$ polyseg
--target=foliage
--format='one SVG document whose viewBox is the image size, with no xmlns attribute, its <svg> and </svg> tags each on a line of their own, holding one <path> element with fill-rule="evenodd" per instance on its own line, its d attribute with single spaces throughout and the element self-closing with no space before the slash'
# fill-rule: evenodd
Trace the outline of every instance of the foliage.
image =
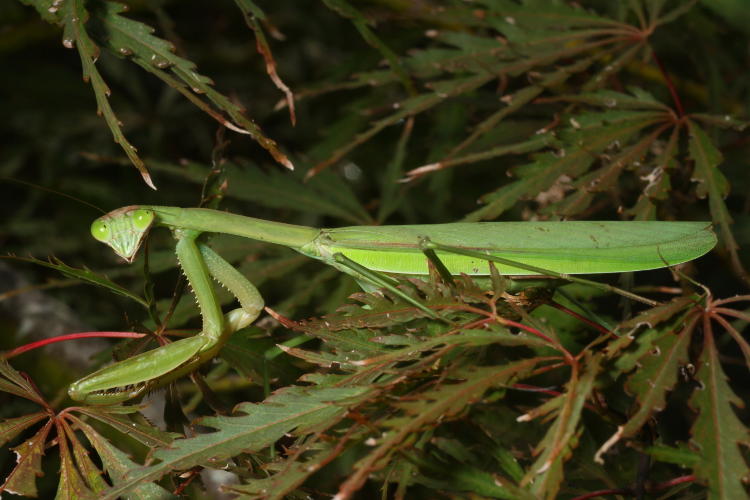
<svg viewBox="0 0 750 500">
<path fill-rule="evenodd" d="M 749 80 L 745 66 L 748 30 L 742 1 L 632 0 L 627 2 L 542 0 L 269 2 L 238 0 L 233 4 L 126 2 L 98 0 L 25 0 L 1 6 L 0 54 L 7 74 L 2 157 L 5 221 L 0 232 L 10 267 L 39 284 L 3 290 L 6 349 L 33 340 L 36 322 L 25 303 L 53 295 L 90 326 L 188 336 L 199 323 L 198 313 L 178 274 L 169 235 L 154 231 L 147 256 L 126 269 L 88 235 L 88 224 L 97 214 L 75 198 L 111 208 L 137 203 L 216 207 L 256 217 L 315 226 L 551 219 L 713 220 L 721 244 L 714 253 L 672 274 L 665 270 L 626 276 L 617 284 L 661 301 L 649 308 L 576 283 L 552 293 L 532 288 L 519 291 L 497 276 L 487 292 L 467 278 L 451 283 L 403 279 L 400 289 L 443 317 L 440 322 L 390 291 L 359 292 L 352 280 L 284 248 L 228 237 L 211 238 L 212 246 L 260 287 L 270 308 L 256 325 L 236 333 L 209 369 L 137 404 L 102 407 L 65 406 L 66 385 L 114 356 L 119 359 L 148 347 L 145 341 L 128 341 L 85 363 L 67 351 L 36 351 L 0 365 L 3 490 L 30 497 L 111 498 L 212 497 L 210 470 L 230 471 L 234 481 L 222 488 L 244 498 L 366 497 L 421 498 L 591 498 L 605 495 L 735 499 L 747 496 L 748 390 L 750 347 L 743 330 L 749 320 L 745 247 L 750 243 L 746 125 Z"/>
</svg>

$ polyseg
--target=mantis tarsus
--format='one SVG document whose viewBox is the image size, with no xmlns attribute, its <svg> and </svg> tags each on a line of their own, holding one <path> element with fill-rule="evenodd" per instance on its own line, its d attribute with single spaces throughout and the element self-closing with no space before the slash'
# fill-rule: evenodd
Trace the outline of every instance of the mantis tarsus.
<svg viewBox="0 0 750 500">
<path fill-rule="evenodd" d="M 68 392 L 73 399 L 96 404 L 121 402 L 166 384 L 190 372 L 215 355 L 233 332 L 253 322 L 263 309 L 263 300 L 255 286 L 198 238 L 203 233 L 225 233 L 287 246 L 354 276 L 358 282 L 367 286 L 387 286 L 390 280 L 382 275 L 417 276 L 428 274 L 428 253 L 437 258 L 451 275 L 489 276 L 487 260 L 493 261 L 499 273 L 510 276 L 544 274 L 575 280 L 570 274 L 595 274 L 647 270 L 679 264 L 697 258 L 713 248 L 717 239 L 707 222 L 500 222 L 397 226 L 350 227 L 321 229 L 274 222 L 208 209 L 153 206 L 127 206 L 111 212 L 95 221 L 91 229 L 93 236 L 108 245 L 126 261 L 132 262 L 149 229 L 154 225 L 169 227 L 175 236 L 178 261 L 194 292 L 203 320 L 201 334 L 171 343 L 104 368 L 72 384 Z M 213 289 L 211 276 L 239 299 L 241 307 L 223 316 Z"/>
</svg>

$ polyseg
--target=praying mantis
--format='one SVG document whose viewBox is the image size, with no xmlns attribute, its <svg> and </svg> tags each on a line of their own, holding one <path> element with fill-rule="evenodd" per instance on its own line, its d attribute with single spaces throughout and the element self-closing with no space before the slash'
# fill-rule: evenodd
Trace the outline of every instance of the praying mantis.
<svg viewBox="0 0 750 500">
<path fill-rule="evenodd" d="M 502 275 L 513 276 L 539 275 L 596 284 L 572 275 L 638 271 L 672 266 L 698 258 L 713 248 L 717 240 L 708 222 L 663 222 L 645 221 L 623 222 L 493 222 L 390 226 L 363 226 L 322 229 L 270 221 L 209 209 L 141 205 L 124 207 L 113 211 L 92 222 L 91 232 L 96 239 L 110 246 L 121 257 L 131 264 L 147 233 L 154 226 L 168 227 L 173 233 L 178 261 L 194 293 L 203 321 L 201 333 L 179 340 L 105 367 L 73 383 L 68 390 L 72 399 L 89 404 L 109 404 L 122 402 L 163 386 L 194 370 L 217 354 L 232 333 L 252 323 L 263 311 L 264 301 L 255 286 L 199 238 L 204 233 L 223 233 L 286 246 L 353 276 L 364 288 L 386 287 L 397 293 L 392 276 L 424 276 L 429 273 L 428 260 L 447 278 L 464 274 L 474 277 L 486 277 L 491 274 L 490 261 Z M 227 288 L 238 300 L 241 307 L 223 315 L 213 288 L 212 278 Z M 404 298 L 435 318 L 436 313 L 405 293 Z"/>
</svg>

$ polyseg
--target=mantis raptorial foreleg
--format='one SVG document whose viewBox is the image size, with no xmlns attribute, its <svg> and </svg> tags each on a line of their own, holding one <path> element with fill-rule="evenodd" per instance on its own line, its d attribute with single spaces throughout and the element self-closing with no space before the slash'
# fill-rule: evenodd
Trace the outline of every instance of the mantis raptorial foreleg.
<svg viewBox="0 0 750 500">
<path fill-rule="evenodd" d="M 196 242 L 199 232 L 195 231 L 175 230 L 177 240 L 176 249 L 178 261 L 195 295 L 203 320 L 203 328 L 199 335 L 179 340 L 106 367 L 72 384 L 68 392 L 73 399 L 88 403 L 105 404 L 120 402 L 165 385 L 184 375 L 193 371 L 206 361 L 213 358 L 232 333 L 252 323 L 263 309 L 263 301 L 257 289 L 235 269 L 203 243 Z M 211 276 L 229 289 L 240 301 L 242 307 L 229 312 L 226 316 L 222 315 L 211 281 Z"/>
</svg>

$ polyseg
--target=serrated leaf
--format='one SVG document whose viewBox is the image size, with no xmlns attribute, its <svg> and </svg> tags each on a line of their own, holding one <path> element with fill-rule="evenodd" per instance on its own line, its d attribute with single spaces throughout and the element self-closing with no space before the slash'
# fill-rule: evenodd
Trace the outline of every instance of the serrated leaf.
<svg viewBox="0 0 750 500">
<path fill-rule="evenodd" d="M 82 63 L 84 80 L 91 83 L 97 102 L 97 112 L 103 116 L 113 135 L 115 142 L 121 146 L 132 163 L 140 172 L 144 180 L 151 188 L 156 189 L 154 184 L 142 160 L 137 154 L 137 150 L 125 137 L 121 128 L 121 124 L 110 105 L 109 98 L 111 92 L 95 65 L 101 51 L 85 29 L 90 17 L 90 13 L 87 9 L 84 0 L 67 0 L 63 3 L 62 12 L 62 22 L 64 27 L 63 44 L 69 48 L 76 46 Z M 122 9 L 122 5 L 111 2 L 118 8 Z"/>
<path fill-rule="evenodd" d="M 100 497 L 89 489 L 77 468 L 69 447 L 69 443 L 66 435 L 58 436 L 58 443 L 60 455 L 60 474 L 56 496 L 56 500 L 95 500 Z M 59 422 L 57 428 L 59 434 L 65 434 L 61 427 L 67 423 Z"/>
<path fill-rule="evenodd" d="M 571 95 L 566 95 L 556 98 L 565 101 L 581 103 L 608 108 L 629 109 L 644 109 L 668 111 L 669 107 L 658 101 L 650 94 L 640 89 L 630 89 L 633 95 L 606 89 L 602 89 L 594 92 Z"/>
<path fill-rule="evenodd" d="M 226 189 L 225 196 L 242 200 L 257 202 L 267 207 L 289 209 L 306 214 L 313 214 L 323 216 L 330 216 L 357 224 L 372 224 L 372 218 L 358 201 L 349 184 L 337 176 L 332 175 L 302 183 L 298 175 L 275 171 L 264 172 L 254 166 L 245 166 L 227 162 L 223 167 L 229 180 Z M 190 161 L 184 165 L 153 161 L 152 168 L 157 171 L 163 171 L 199 184 L 204 182 L 207 165 Z"/>
<path fill-rule="evenodd" d="M 213 432 L 175 441 L 170 448 L 156 450 L 151 456 L 160 463 L 139 470 L 129 476 L 126 482 L 109 491 L 104 498 L 113 499 L 139 482 L 155 480 L 173 470 L 183 470 L 201 464 L 215 463 L 242 452 L 258 451 L 270 445 L 290 431 L 301 433 L 325 429 L 337 423 L 346 413 L 346 406 L 366 397 L 370 391 L 369 387 L 309 388 L 292 386 L 277 391 L 261 404 L 242 403 L 235 410 L 246 415 L 204 418 L 200 424 L 217 430 Z"/>
<path fill-rule="evenodd" d="M 377 469 L 383 458 L 393 453 L 401 447 L 409 443 L 407 436 L 419 430 L 431 427 L 456 415 L 482 397 L 485 391 L 494 386 L 506 384 L 515 377 L 523 377 L 538 363 L 538 359 L 528 359 L 502 366 L 480 367 L 470 367 L 453 376 L 463 378 L 461 382 L 450 384 L 442 384 L 421 394 L 419 400 L 397 404 L 409 418 L 400 417 L 392 418 L 383 424 L 393 429 L 378 439 L 375 447 L 355 465 L 356 471 L 339 486 L 339 494 L 349 494 L 358 489 L 372 472 Z"/>
<path fill-rule="evenodd" d="M 481 0 L 480 3 L 486 5 L 489 10 L 503 16 L 514 16 L 513 23 L 524 24 L 531 28 L 549 27 L 561 30 L 568 27 L 593 26 L 602 26 L 621 25 L 619 23 L 586 10 L 577 5 L 573 6 L 560 2 L 550 2 L 546 0 L 526 0 L 520 3 L 509 0 Z"/>
<path fill-rule="evenodd" d="M 454 95 L 459 95 L 471 91 L 492 80 L 493 76 L 483 74 L 466 78 L 458 78 L 451 84 L 447 82 L 443 84 L 441 93 L 422 94 L 411 97 L 399 103 L 396 112 L 373 123 L 369 129 L 360 133 L 350 142 L 334 151 L 329 158 L 317 164 L 307 172 L 306 179 L 311 178 L 332 165 L 337 163 L 347 154 L 361 144 L 373 137 L 387 127 L 397 123 L 404 119 L 421 113 L 439 104 L 445 99 Z"/>
<path fill-rule="evenodd" d="M 241 170 L 238 174 L 230 176 L 232 180 L 227 191 L 228 196 L 259 202 L 265 206 L 290 209 L 308 214 L 328 215 L 357 224 L 368 224 L 372 222 L 371 218 L 358 202 L 350 187 L 338 177 L 330 176 L 323 180 L 312 180 L 307 184 L 284 172 L 272 171 L 265 175 L 259 168 Z"/>
<path fill-rule="evenodd" d="M 415 91 L 414 87 L 406 71 L 403 67 L 398 57 L 381 38 L 376 35 L 368 26 L 369 22 L 355 7 L 345 0 L 323 0 L 324 4 L 341 15 L 352 20 L 355 27 L 360 33 L 366 42 L 378 50 L 383 57 L 387 60 L 393 71 L 398 77 L 406 90 L 413 94 Z"/>
<path fill-rule="evenodd" d="M 249 135 L 273 156 L 276 161 L 288 168 L 293 169 L 292 163 L 273 140 L 264 135 L 259 126 L 244 115 L 244 109 L 213 88 L 213 80 L 199 73 L 194 63 L 175 54 L 173 45 L 169 42 L 153 35 L 154 29 L 147 25 L 121 15 L 125 10 L 123 5 L 115 2 L 101 2 L 93 5 L 91 13 L 102 26 L 107 37 L 101 41 L 116 55 L 129 58 L 144 69 L 161 79 L 215 119 L 232 130 Z M 229 121 L 202 99 L 203 95 L 219 110 L 230 116 Z"/>
<path fill-rule="evenodd" d="M 560 407 L 565 403 L 565 395 L 561 394 L 550 398 L 540 405 L 528 411 L 516 419 L 517 422 L 527 422 L 542 416 L 548 415 L 550 413 L 559 411 Z"/>
<path fill-rule="evenodd" d="M 298 450 L 289 458 L 281 462 L 277 462 L 269 465 L 273 470 L 273 475 L 262 479 L 252 479 L 242 485 L 230 485 L 225 488 L 229 491 L 243 494 L 249 500 L 281 500 L 289 498 L 288 494 L 303 483 L 308 477 L 317 472 L 327 463 L 344 451 L 343 447 L 336 446 L 332 443 L 322 443 L 318 442 L 311 446 Z M 301 459 L 303 451 L 305 459 Z"/>
<path fill-rule="evenodd" d="M 106 407 L 82 407 L 78 408 L 78 412 L 86 415 L 126 435 L 148 447 L 165 447 L 169 445 L 178 434 L 165 432 L 155 427 L 125 417 L 116 413 L 113 407 L 108 406 Z"/>
<path fill-rule="evenodd" d="M 459 462 L 451 466 L 428 471 L 430 475 L 421 474 L 414 478 L 415 482 L 437 490 L 470 492 L 483 498 L 497 498 L 513 500 L 535 500 L 533 494 L 512 484 L 508 481 L 475 467 Z"/>
<path fill-rule="evenodd" d="M 52 422 L 48 421 L 35 435 L 17 447 L 13 448 L 17 456 L 17 464 L 8 475 L 4 483 L 0 488 L 0 492 L 5 491 L 19 495 L 23 495 L 29 497 L 37 497 L 36 479 L 43 475 L 41 460 L 44 453 L 47 437 L 52 426 Z"/>
<path fill-rule="evenodd" d="M 649 111 L 608 112 L 580 115 L 581 127 L 564 138 L 570 146 L 565 146 L 556 153 L 539 154 L 535 162 L 513 168 L 513 173 L 520 179 L 505 186 L 494 192 L 483 196 L 481 200 L 485 206 L 467 215 L 463 221 L 475 221 L 495 218 L 522 199 L 527 198 L 549 188 L 563 175 L 574 178 L 584 173 L 593 163 L 597 154 L 614 144 L 625 145 L 637 132 L 662 120 L 662 114 Z"/>
<path fill-rule="evenodd" d="M 587 209 L 593 198 L 595 193 L 611 190 L 615 187 L 623 170 L 640 161 L 654 144 L 659 136 L 669 125 L 664 125 L 630 146 L 623 147 L 621 151 L 609 160 L 605 161 L 603 166 L 587 174 L 580 177 L 572 183 L 573 193 L 559 202 L 551 204 L 542 211 L 546 213 L 553 213 L 564 216 L 571 216 L 582 212 Z"/>
<path fill-rule="evenodd" d="M 235 333 L 224 346 L 220 354 L 234 369 L 249 379 L 255 381 L 261 380 L 264 373 L 272 380 L 280 380 L 286 383 L 292 383 L 294 375 L 285 364 L 279 362 L 277 358 L 269 359 L 266 353 L 277 344 L 279 340 L 269 337 L 258 337 L 257 330 L 247 328 Z"/>
<path fill-rule="evenodd" d="M 693 174 L 693 179 L 697 184 L 697 194 L 701 197 L 708 197 L 712 216 L 721 226 L 726 246 L 732 244 L 736 248 L 729 226 L 733 221 L 723 200 L 729 194 L 730 186 L 725 176 L 718 168 L 723 160 L 722 154 L 703 130 L 694 122 L 689 122 L 690 129 L 689 150 L 691 159 L 695 162 L 695 168 Z"/>
<path fill-rule="evenodd" d="M 695 163 L 694 179 L 698 184 L 697 188 L 699 196 L 704 197 L 708 195 L 710 203 L 712 198 L 722 199 L 729 194 L 730 188 L 726 177 L 719 171 L 718 167 L 723 161 L 722 155 L 702 128 L 693 122 L 689 122 L 691 134 L 689 144 L 690 156 Z"/>
<path fill-rule="evenodd" d="M 396 211 L 399 205 L 403 203 L 405 187 L 400 185 L 398 181 L 402 177 L 404 164 L 408 150 L 409 141 L 412 135 L 415 119 L 411 117 L 405 121 L 399 140 L 396 145 L 395 150 L 386 168 L 381 184 L 382 200 L 376 217 L 377 223 L 383 223 L 392 213 Z"/>
<path fill-rule="evenodd" d="M 733 129 L 739 131 L 744 131 L 750 122 L 732 117 L 731 115 L 716 115 L 701 113 L 691 113 L 691 118 L 707 125 L 723 128 Z"/>
<path fill-rule="evenodd" d="M 10 259 L 33 264 L 49 268 L 57 271 L 68 277 L 108 289 L 115 293 L 128 298 L 148 309 L 149 305 L 144 299 L 137 295 L 109 280 L 105 277 L 95 273 L 85 268 L 75 268 L 67 265 L 63 262 L 55 257 L 51 257 L 49 262 L 30 257 L 4 256 L 0 256 L 3 259 Z"/>
<path fill-rule="evenodd" d="M 409 179 L 418 177 L 431 172 L 463 164 L 479 162 L 508 155 L 522 154 L 539 151 L 559 143 L 553 135 L 549 134 L 543 134 L 519 143 L 498 146 L 490 149 L 469 154 L 461 157 L 451 158 L 443 160 L 419 167 L 408 172 Z"/>
<path fill-rule="evenodd" d="M 684 467 L 691 467 L 700 462 L 700 455 L 694 451 L 689 449 L 683 443 L 676 447 L 661 445 L 656 445 L 648 447 L 645 451 L 655 459 L 662 462 L 672 463 Z"/>
<path fill-rule="evenodd" d="M 487 133 L 495 129 L 500 122 L 523 107 L 531 102 L 547 88 L 564 84 L 571 76 L 586 70 L 596 59 L 592 57 L 583 59 L 574 63 L 560 68 L 553 72 L 545 74 L 538 84 L 522 88 L 500 99 L 507 105 L 494 113 L 474 127 L 472 133 L 457 146 L 451 150 L 447 159 L 432 164 L 447 164 L 455 165 L 469 161 L 460 161 L 454 156 L 465 149 Z M 427 165 L 406 173 L 411 178 L 421 175 L 420 170 L 427 169 Z M 472 155 L 462 157 L 467 159 Z"/>
<path fill-rule="evenodd" d="M 59 23 L 60 21 L 59 5 L 53 0 L 21 0 L 21 3 L 34 7 L 42 18 L 46 21 L 52 23 Z"/>
<path fill-rule="evenodd" d="M 322 319 L 304 323 L 303 330 L 311 335 L 318 336 L 317 330 L 332 331 L 348 329 L 373 328 L 380 328 L 407 323 L 415 319 L 425 317 L 426 313 L 404 299 L 386 290 L 378 290 L 371 293 L 357 293 L 350 295 L 350 299 L 357 302 L 342 305 L 334 314 L 328 315 Z M 436 309 L 443 308 L 456 303 L 456 299 L 449 296 L 449 290 L 442 285 L 434 286 L 418 279 L 400 283 L 399 289 L 406 294 L 420 301 L 427 307 Z M 417 290 L 421 293 L 422 297 L 418 296 Z M 364 283 L 369 288 L 374 288 Z"/>
<path fill-rule="evenodd" d="M 661 331 L 653 328 L 649 328 L 635 335 L 627 334 L 609 343 L 606 349 L 606 354 L 609 359 L 614 359 L 614 366 L 610 373 L 615 377 L 619 376 L 620 374 L 629 372 L 638 366 L 640 358 L 652 349 L 653 343 L 659 338 L 662 333 Z M 623 352 L 634 343 L 636 344 L 636 348 Z"/>
<path fill-rule="evenodd" d="M 32 426 L 38 422 L 48 417 L 48 413 L 40 412 L 25 415 L 20 417 L 5 419 L 0 422 L 0 446 L 4 445 L 13 439 L 26 429 Z"/>
<path fill-rule="evenodd" d="M 337 365 L 342 362 L 338 355 L 329 353 L 316 351 L 312 351 L 280 345 L 279 348 L 285 353 L 303 360 L 311 364 L 327 368 Z M 350 363 L 344 363 L 343 369 L 351 369 Z"/>
<path fill-rule="evenodd" d="M 248 26 L 254 33 L 256 40 L 256 49 L 264 58 L 267 73 L 276 87 L 284 93 L 292 125 L 296 124 L 296 119 L 294 97 L 292 92 L 279 76 L 277 72 L 276 62 L 272 54 L 271 49 L 267 41 L 261 22 L 266 19 L 264 12 L 251 0 L 235 0 L 235 2 L 242 12 Z"/>
<path fill-rule="evenodd" d="M 137 469 L 141 466 L 134 462 L 124 453 L 113 445 L 93 428 L 84 422 L 77 420 L 77 424 L 84 433 L 89 441 L 96 450 L 114 485 L 118 485 L 124 481 L 128 473 Z M 163 500 L 177 498 L 168 491 L 153 483 L 144 483 L 136 486 L 123 495 L 127 500 Z"/>
<path fill-rule="evenodd" d="M 639 359 L 640 366 L 629 378 L 626 384 L 626 389 L 635 396 L 640 406 L 638 410 L 618 431 L 621 438 L 626 438 L 634 435 L 654 412 L 659 412 L 663 410 L 666 404 L 666 393 L 674 388 L 679 374 L 679 368 L 688 362 L 688 349 L 696 319 L 694 317 L 679 334 L 668 330 L 655 341 L 651 350 Z"/>
<path fill-rule="evenodd" d="M 690 306 L 698 303 L 699 298 L 693 295 L 676 297 L 668 302 L 648 309 L 640 313 L 632 318 L 621 323 L 618 327 L 618 331 L 623 332 L 637 328 L 644 325 L 654 327 L 674 317 L 677 313 Z"/>
<path fill-rule="evenodd" d="M 102 472 L 90 459 L 88 450 L 82 445 L 73 431 L 66 423 L 64 426 L 67 438 L 71 444 L 72 450 L 76 465 L 85 483 L 94 493 L 98 494 L 105 490 L 108 486 L 102 477 Z"/>
<path fill-rule="evenodd" d="M 38 393 L 36 388 L 24 377 L 20 373 L 13 369 L 5 359 L 0 359 L 0 391 L 6 392 L 35 402 L 41 405 L 45 404 L 44 398 Z"/>
<path fill-rule="evenodd" d="M 698 184 L 696 190 L 699 196 L 708 198 L 712 219 L 719 225 L 723 244 L 731 254 L 735 270 L 747 280 L 747 275 L 737 255 L 738 245 L 734 238 L 730 226 L 734 222 L 723 199 L 730 193 L 730 187 L 728 181 L 719 168 L 723 160 L 723 156 L 705 132 L 693 121 L 687 121 L 690 132 L 689 143 L 689 154 L 695 165 L 693 173 L 693 180 Z"/>
<path fill-rule="evenodd" d="M 691 443 L 697 447 L 702 458 L 694 468 L 695 474 L 703 481 L 708 483 L 709 499 L 732 500 L 746 497 L 747 493 L 743 486 L 742 478 L 747 477 L 748 467 L 739 447 L 740 443 L 746 446 L 750 443 L 750 436 L 747 429 L 736 415 L 733 405 L 739 408 L 744 406 L 743 401 L 735 394 L 727 383 L 711 331 L 705 331 L 704 336 L 704 348 L 700 358 L 700 364 L 696 377 L 702 386 L 694 390 L 689 403 L 698 414 L 691 431 L 692 436 Z"/>
<path fill-rule="evenodd" d="M 586 356 L 585 371 L 577 378 L 572 378 L 566 385 L 565 391 L 562 396 L 562 401 L 556 417 L 543 439 L 536 445 L 536 451 L 539 455 L 523 479 L 521 485 L 530 485 L 530 490 L 538 498 L 552 499 L 556 498 L 563 479 L 563 465 L 577 444 L 578 426 L 585 403 L 594 387 L 595 382 L 601 368 L 602 354 Z"/>
</svg>

